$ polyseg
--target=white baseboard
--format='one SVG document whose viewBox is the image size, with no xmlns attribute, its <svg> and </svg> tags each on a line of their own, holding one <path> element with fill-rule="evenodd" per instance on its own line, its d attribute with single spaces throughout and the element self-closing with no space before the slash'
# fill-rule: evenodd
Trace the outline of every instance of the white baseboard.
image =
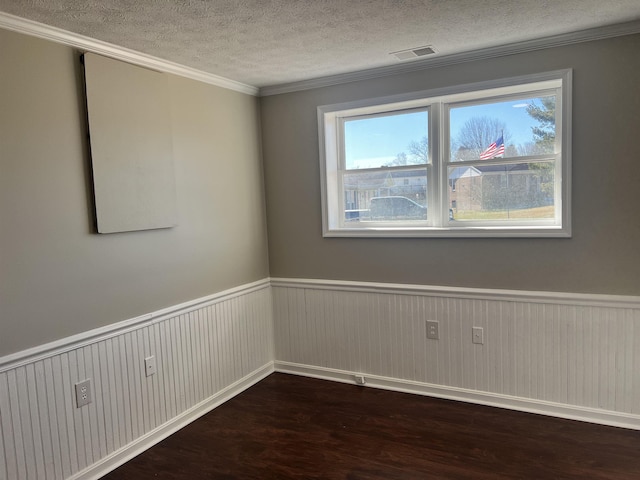
<svg viewBox="0 0 640 480">
<path fill-rule="evenodd" d="M 0 480 L 23 478 L 87 479 L 98 478 L 262 379 L 273 371 L 273 331 L 271 295 L 268 278 L 70 337 L 5 357 L 0 358 Z M 74 384 L 84 379 L 91 379 L 93 401 L 80 409 L 74 400 Z M 158 371 L 152 376 L 145 375 L 144 358 L 155 356 Z"/>
<path fill-rule="evenodd" d="M 361 372 L 353 372 L 280 361 L 274 361 L 275 372 L 285 373 L 352 384 L 356 384 L 355 375 L 363 376 L 366 381 L 365 386 L 387 390 L 421 395 L 507 409 L 599 424 L 625 428 L 636 430 L 640 430 L 640 415 L 626 414 L 604 410 L 574 406 L 478 391 L 411 381 L 366 374 Z"/>
<path fill-rule="evenodd" d="M 150 448 L 192 422 L 254 385 L 274 372 L 274 363 L 270 362 L 200 403 L 145 435 L 69 478 L 72 480 L 91 480 L 98 479 Z"/>
<path fill-rule="evenodd" d="M 354 375 L 364 375 L 368 386 L 640 430 L 639 355 L 640 297 L 521 292 L 303 279 L 264 279 L 0 358 L 0 464 L 6 461 L 6 478 L 98 478 L 275 371 L 355 384 Z M 72 384 L 90 377 L 95 388 L 94 402 L 83 410 L 75 408 Z M 440 320 L 441 337 L 437 343 L 426 339 L 424 319 L 428 318 Z M 145 377 L 142 360 L 151 354 L 158 358 L 158 376 Z M 486 328 L 485 345 L 471 344 L 471 325 Z M 35 399 L 33 391 L 48 393 Z M 377 375 L 350 370 L 359 368 Z M 179 389 L 185 396 L 170 395 Z"/>
</svg>

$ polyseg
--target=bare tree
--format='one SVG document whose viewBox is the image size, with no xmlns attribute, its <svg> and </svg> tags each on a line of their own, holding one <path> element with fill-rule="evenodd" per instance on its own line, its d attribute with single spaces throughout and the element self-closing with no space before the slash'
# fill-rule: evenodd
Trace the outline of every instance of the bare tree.
<svg viewBox="0 0 640 480">
<path fill-rule="evenodd" d="M 390 167 L 393 166 L 398 166 L 407 165 L 408 161 L 407 158 L 407 154 L 404 152 L 400 152 L 402 153 L 397 154 L 395 159 L 389 162 L 387 162 L 384 166 Z"/>
<path fill-rule="evenodd" d="M 386 167 L 409 165 L 420 165 L 428 162 L 428 138 L 425 136 L 418 141 L 411 141 L 407 148 L 409 153 L 402 152 L 396 155 L 395 159 L 385 164 Z"/>
<path fill-rule="evenodd" d="M 517 156 L 529 156 L 538 155 L 544 152 L 536 142 L 525 142 L 527 143 L 517 145 Z"/>
<path fill-rule="evenodd" d="M 413 164 L 424 164 L 428 162 L 428 140 L 427 136 L 423 136 L 420 141 L 413 141 L 408 145 L 409 153 L 413 158 Z"/>
<path fill-rule="evenodd" d="M 456 160 L 465 160 L 478 159 L 481 153 L 502 135 L 505 146 L 510 138 L 510 134 L 507 129 L 505 123 L 495 118 L 483 116 L 479 116 L 471 118 L 464 123 L 457 136 L 452 141 L 452 151 L 453 155 Z"/>
</svg>

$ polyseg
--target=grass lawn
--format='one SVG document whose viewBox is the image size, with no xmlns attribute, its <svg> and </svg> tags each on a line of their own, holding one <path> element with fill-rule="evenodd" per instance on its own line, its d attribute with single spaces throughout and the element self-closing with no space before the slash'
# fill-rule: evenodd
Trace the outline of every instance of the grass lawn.
<svg viewBox="0 0 640 480">
<path fill-rule="evenodd" d="M 482 211 L 466 210 L 468 211 L 460 210 L 454 213 L 455 220 L 491 220 L 514 219 L 519 219 L 554 218 L 554 213 L 555 207 L 551 204 L 550 206 L 538 207 L 526 209 L 508 210 L 490 210 Z"/>
</svg>

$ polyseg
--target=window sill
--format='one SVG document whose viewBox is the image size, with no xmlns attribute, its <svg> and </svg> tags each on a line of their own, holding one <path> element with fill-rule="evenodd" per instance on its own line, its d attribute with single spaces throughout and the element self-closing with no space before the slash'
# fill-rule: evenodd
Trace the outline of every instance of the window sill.
<svg viewBox="0 0 640 480">
<path fill-rule="evenodd" d="M 382 238 L 508 238 L 571 238 L 571 228 L 548 226 L 521 228 L 523 227 L 498 227 L 484 226 L 472 227 L 468 226 L 460 227 L 410 227 L 406 228 L 396 227 L 343 228 L 339 229 L 327 229 L 323 231 L 323 237 Z"/>
</svg>

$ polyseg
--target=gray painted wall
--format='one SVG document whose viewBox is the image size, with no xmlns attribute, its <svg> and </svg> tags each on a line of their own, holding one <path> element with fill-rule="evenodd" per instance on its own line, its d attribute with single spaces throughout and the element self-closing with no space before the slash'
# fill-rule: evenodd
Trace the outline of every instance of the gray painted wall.
<svg viewBox="0 0 640 480">
<path fill-rule="evenodd" d="M 262 98 L 263 147 L 269 239 L 270 270 L 273 277 L 287 277 L 410 283 L 430 285 L 640 295 L 640 58 L 640 35 L 630 36 L 469 63 L 301 92 Z M 574 69 L 573 96 L 573 238 L 567 239 L 389 239 L 322 238 L 316 106 L 566 68 Z"/>
<path fill-rule="evenodd" d="M 260 153 L 259 107 L 257 98 L 174 76 L 169 79 L 179 226 L 171 229 L 104 235 L 93 234 L 93 207 L 89 177 L 85 113 L 78 52 L 66 47 L 0 29 L 0 211 L 0 356 L 267 277 L 268 267 L 262 172 Z"/>
<path fill-rule="evenodd" d="M 640 294 L 640 142 L 637 135 L 640 130 L 640 36 L 631 36 L 260 99 L 170 75 L 169 80 L 179 217 L 175 229 L 105 235 L 94 234 L 84 103 L 78 52 L 63 46 L 0 29 L 0 319 L 0 356 L 266 277 L 296 277 L 596 293 Z M 316 107 L 320 105 L 569 67 L 574 69 L 573 239 L 324 239 L 321 235 L 319 172 Z M 260 156 L 261 135 L 264 154 L 269 248 L 268 253 Z"/>
</svg>

